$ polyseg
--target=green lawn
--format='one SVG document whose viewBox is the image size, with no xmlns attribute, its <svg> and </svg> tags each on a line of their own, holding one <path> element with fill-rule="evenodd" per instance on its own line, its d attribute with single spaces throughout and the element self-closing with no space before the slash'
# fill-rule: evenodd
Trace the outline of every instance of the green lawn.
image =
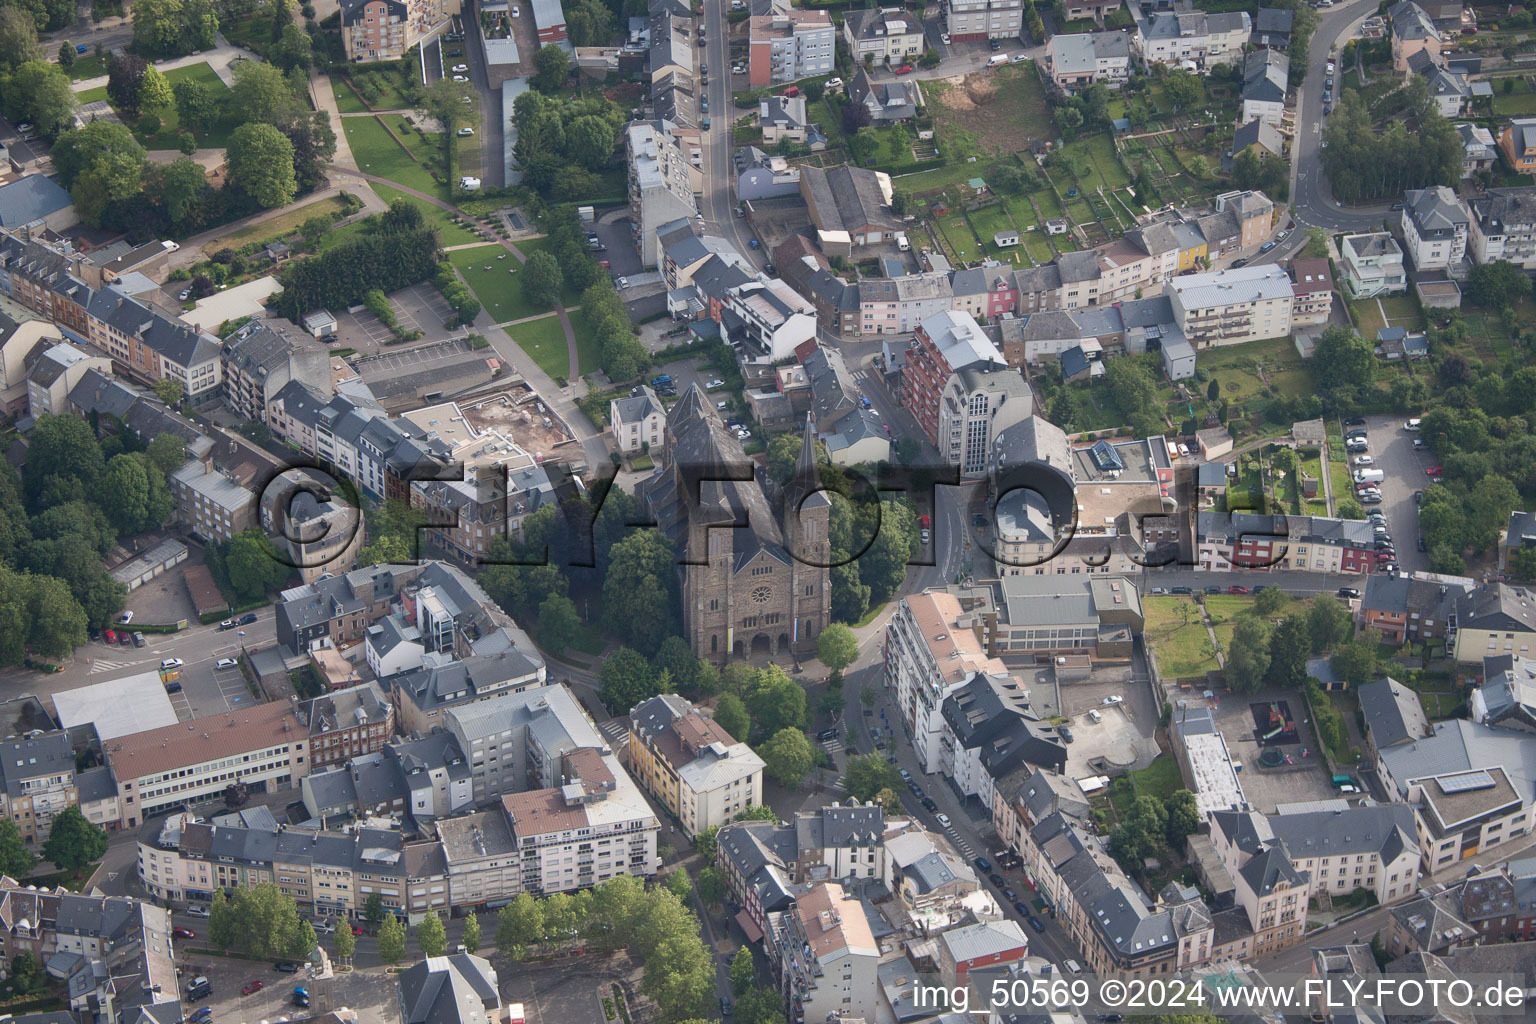
<svg viewBox="0 0 1536 1024">
<path fill-rule="evenodd" d="M 446 198 L 444 187 L 433 180 L 427 169 L 412 159 L 406 150 L 388 132 L 378 118 L 351 117 L 342 119 L 343 127 L 350 147 L 361 169 L 430 195 Z"/>
<path fill-rule="evenodd" d="M 541 319 L 508 327 L 507 331 L 527 354 L 552 378 L 567 378 L 569 374 L 569 360 L 567 343 L 558 316 L 552 315 Z"/>
<path fill-rule="evenodd" d="M 75 94 L 78 101 L 82 106 L 99 101 L 108 101 L 108 96 L 106 86 L 101 86 L 88 90 L 80 91 Z"/>
<path fill-rule="evenodd" d="M 386 204 L 391 204 L 397 199 L 402 199 L 418 207 L 428 222 L 438 228 L 442 245 L 447 246 L 472 243 L 482 240 L 467 228 L 453 223 L 449 212 L 392 188 L 374 183 L 370 186 Z"/>
<path fill-rule="evenodd" d="M 215 240 L 205 252 L 227 248 L 238 249 L 247 243 L 294 234 L 305 220 L 318 215 L 334 214 L 343 208 L 343 201 L 338 195 L 329 198 L 286 209 L 282 215 L 241 229 Z"/>
<path fill-rule="evenodd" d="M 1113 780 L 1108 791 L 1108 797 L 1117 815 L 1122 816 L 1128 814 L 1135 799 L 1141 796 L 1151 796 L 1163 801 L 1184 785 L 1177 763 L 1171 756 L 1164 754 L 1157 757 L 1147 768 L 1130 772 Z"/>
<path fill-rule="evenodd" d="M 448 257 L 475 294 L 488 314 L 499 323 L 535 316 L 551 310 L 534 307 L 523 296 L 517 273 L 522 265 L 500 245 L 489 244 L 482 246 L 448 252 Z M 566 376 L 563 369 L 559 375 Z"/>
<path fill-rule="evenodd" d="M 333 92 L 336 100 L 338 111 L 343 114 L 360 113 L 368 112 L 369 108 L 352 87 L 348 78 L 340 75 L 332 75 L 331 80 Z"/>
<path fill-rule="evenodd" d="M 539 236 L 529 239 L 518 240 L 515 244 L 519 251 L 523 253 L 525 257 L 531 257 L 533 253 L 541 251 L 551 251 L 547 237 Z M 579 304 L 581 297 L 580 293 L 567 283 L 562 289 L 562 302 L 567 307 Z"/>
<path fill-rule="evenodd" d="M 69 72 L 71 79 L 75 81 L 80 81 L 97 77 L 108 74 L 108 56 L 97 57 L 93 52 L 85 55 L 77 57 Z"/>
<path fill-rule="evenodd" d="M 580 374 L 584 375 L 600 368 L 600 351 L 593 326 L 586 312 L 582 310 L 577 310 L 568 314 L 575 335 L 578 355 L 578 369 Z"/>
<path fill-rule="evenodd" d="M 1144 635 L 1153 648 L 1161 675 L 1166 679 L 1200 677 L 1218 667 L 1198 606 L 1191 597 L 1153 595 L 1143 599 L 1145 616 Z"/>
<path fill-rule="evenodd" d="M 1112 139 L 1106 134 L 1097 134 L 1086 140 L 1088 149 L 1101 176 L 1109 188 L 1120 188 L 1130 185 L 1130 178 L 1116 155 Z"/>
<path fill-rule="evenodd" d="M 164 76 L 172 87 L 182 80 L 195 81 L 207 88 L 220 102 L 229 89 L 208 64 L 204 62 L 165 71 Z M 134 125 L 134 134 L 148 150 L 178 149 L 179 119 L 174 106 L 163 113 L 161 129 L 152 135 L 144 135 Z M 230 134 L 239 123 L 226 119 L 196 139 L 200 148 L 226 148 Z"/>
</svg>

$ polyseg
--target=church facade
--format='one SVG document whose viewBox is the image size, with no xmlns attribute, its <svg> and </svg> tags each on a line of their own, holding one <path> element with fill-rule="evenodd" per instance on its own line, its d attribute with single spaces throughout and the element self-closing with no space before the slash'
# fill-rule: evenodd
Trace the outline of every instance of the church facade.
<svg viewBox="0 0 1536 1024">
<path fill-rule="evenodd" d="M 697 656 L 719 664 L 743 655 L 814 654 L 818 637 L 830 622 L 830 500 L 816 488 L 813 427 L 808 421 L 794 477 L 785 488 L 772 487 L 776 500 L 771 502 L 759 476 L 760 470 L 725 426 L 709 397 L 695 384 L 670 411 L 667 422 L 668 443 L 664 460 L 640 488 L 640 501 L 678 550 L 684 633 Z"/>
</svg>

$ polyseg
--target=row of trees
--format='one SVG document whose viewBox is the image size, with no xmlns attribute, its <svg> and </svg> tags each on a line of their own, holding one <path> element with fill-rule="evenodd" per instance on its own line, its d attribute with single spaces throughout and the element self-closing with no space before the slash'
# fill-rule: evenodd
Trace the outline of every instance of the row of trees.
<svg viewBox="0 0 1536 1024">
<path fill-rule="evenodd" d="M 281 892 L 274 883 L 267 883 L 238 890 L 228 899 L 222 889 L 216 890 L 210 906 L 208 929 L 209 941 L 220 950 L 238 949 L 258 959 L 278 957 L 306 960 L 317 944 L 315 932 L 310 922 L 300 917 L 295 899 Z"/>
<path fill-rule="evenodd" d="M 1405 190 L 1437 185 L 1453 186 L 1461 179 L 1462 149 L 1460 137 L 1451 122 L 1439 114 L 1422 76 L 1410 76 L 1405 86 L 1382 102 L 1398 104 L 1404 115 L 1393 119 L 1382 132 L 1372 128 L 1379 111 L 1371 110 L 1356 90 L 1346 90 L 1326 122 L 1321 160 L 1336 195 L 1347 202 L 1399 196 Z"/>
<path fill-rule="evenodd" d="M 1369 680 L 1375 671 L 1375 646 L 1368 636 L 1353 641 L 1353 622 L 1346 604 L 1327 596 L 1317 597 L 1306 608 L 1275 587 L 1258 593 L 1251 607 L 1237 617 L 1225 667 L 1228 684 L 1235 692 L 1254 692 L 1266 686 L 1302 687 L 1307 678 L 1306 662 L 1312 656 L 1333 650 L 1333 669 L 1356 686 Z"/>
<path fill-rule="evenodd" d="M 625 947 L 643 964 L 642 990 L 657 1006 L 665 1020 L 682 1022 L 708 1015 L 714 988 L 713 955 L 700 937 L 701 925 L 677 891 L 665 884 L 648 889 L 631 875 L 621 875 L 584 892 L 552 894 L 542 900 L 522 893 L 498 913 L 495 941 L 500 952 L 519 960 L 533 947 L 544 947 L 577 939 L 606 947 Z M 686 875 L 680 888 L 686 892 Z"/>
<path fill-rule="evenodd" d="M 286 264 L 279 275 L 285 290 L 274 300 L 279 313 L 293 320 L 316 308 L 343 307 L 356 303 L 370 290 L 377 289 L 389 293 L 435 276 L 437 272 L 438 239 L 436 230 L 426 223 L 418 205 L 398 198 L 386 212 L 368 218 L 363 232 L 320 255 Z"/>
<path fill-rule="evenodd" d="M 110 842 L 107 833 L 87 820 L 78 807 L 70 806 L 52 818 L 49 835 L 41 847 L 42 858 L 67 873 L 77 873 L 103 856 Z M 22 837 L 14 819 L 0 819 L 0 873 L 16 879 L 25 879 L 39 860 Z"/>
</svg>

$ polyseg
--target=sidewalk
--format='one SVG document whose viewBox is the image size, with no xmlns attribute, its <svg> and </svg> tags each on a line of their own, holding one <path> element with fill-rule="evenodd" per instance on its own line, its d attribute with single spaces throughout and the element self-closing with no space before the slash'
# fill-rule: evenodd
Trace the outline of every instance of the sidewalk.
<svg viewBox="0 0 1536 1024">
<path fill-rule="evenodd" d="M 161 73 L 183 67 L 204 63 L 208 63 L 215 73 L 226 86 L 233 86 L 233 77 L 229 69 L 231 63 L 238 57 L 260 60 L 256 56 L 230 44 L 220 35 L 218 45 L 211 49 L 183 57 L 158 62 L 153 65 Z M 78 93 L 106 87 L 109 76 L 103 75 L 92 78 L 76 81 L 71 84 L 72 91 Z"/>
</svg>

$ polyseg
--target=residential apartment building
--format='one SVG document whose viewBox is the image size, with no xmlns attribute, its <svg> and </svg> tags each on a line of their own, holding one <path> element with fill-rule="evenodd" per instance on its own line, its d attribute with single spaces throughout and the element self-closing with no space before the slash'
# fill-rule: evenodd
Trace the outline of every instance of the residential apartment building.
<svg viewBox="0 0 1536 1024">
<path fill-rule="evenodd" d="M 867 278 L 857 283 L 860 322 L 858 336 L 909 334 L 926 318 L 953 308 L 953 292 L 949 275 L 941 272 L 925 272 L 890 278 Z"/>
<path fill-rule="evenodd" d="M 296 788 L 311 769 L 309 730 L 286 701 L 248 706 L 235 711 L 192 719 L 183 723 L 119 737 L 105 746 L 104 754 L 117 782 L 121 821 L 130 829 L 156 814 L 223 799 L 226 787 L 237 782 L 246 784 L 254 794 Z"/>
<path fill-rule="evenodd" d="M 1126 30 L 1113 31 L 1054 35 L 1046 43 L 1046 65 L 1052 81 L 1065 92 L 1074 93 L 1088 86 L 1101 83 L 1117 90 L 1128 80 L 1130 63 L 1130 33 Z"/>
<path fill-rule="evenodd" d="M 938 447 L 949 465 L 959 465 L 963 477 L 975 478 L 986 474 L 996 438 L 1034 413 L 1034 396 L 1030 385 L 1019 372 L 1011 367 L 988 366 L 966 366 L 951 375 L 942 390 L 938 410 Z"/>
<path fill-rule="evenodd" d="M 88 372 L 111 374 L 111 362 L 104 357 L 93 356 L 69 344 L 55 344 L 36 355 L 25 374 L 24 404 L 16 410 L 19 414 L 35 416 L 67 413 L 69 394 Z"/>
<path fill-rule="evenodd" d="M 1249 12 L 1208 13 L 1196 10 L 1158 12 L 1137 18 L 1137 29 L 1131 40 L 1134 53 L 1144 65 L 1158 64 L 1179 65 L 1191 63 L 1202 73 L 1217 64 L 1234 64 L 1242 59 L 1243 49 L 1253 31 Z"/>
<path fill-rule="evenodd" d="M 399 60 L 408 56 L 412 48 L 447 29 L 452 17 L 460 12 L 458 0 L 345 0 L 341 5 L 343 43 L 348 61 L 359 62 Z"/>
<path fill-rule="evenodd" d="M 1260 956 L 1276 952 L 1302 941 L 1305 932 L 1308 902 L 1313 886 L 1311 875 L 1294 867 L 1284 844 L 1275 837 L 1266 818 L 1252 811 L 1219 811 L 1210 815 L 1212 848 L 1234 883 L 1234 898 L 1252 932 L 1247 955 Z"/>
<path fill-rule="evenodd" d="M 1339 573 L 1372 573 L 1378 563 L 1371 524 L 1362 520 L 1343 520 L 1324 517 L 1273 515 L 1242 512 L 1224 513 L 1211 510 L 1198 512 L 1196 523 L 1197 563 L 1202 570 L 1224 572 L 1236 566 L 1249 570 L 1285 570 Z"/>
<path fill-rule="evenodd" d="M 1471 123 L 1459 123 L 1454 126 L 1461 137 L 1463 150 L 1463 161 L 1462 176 L 1464 181 L 1479 172 L 1490 169 L 1497 159 L 1497 144 L 1492 133 L 1487 128 Z"/>
<path fill-rule="evenodd" d="M 306 335 L 291 330 L 276 321 L 252 320 L 225 339 L 221 353 L 224 401 L 236 413 L 248 420 L 267 423 L 269 405 L 289 380 L 299 380 L 318 395 L 329 395 L 332 391 L 330 358 L 326 350 Z"/>
<path fill-rule="evenodd" d="M 1441 54 L 1442 35 L 1422 8 L 1411 0 L 1400 0 L 1388 8 L 1387 16 L 1391 29 L 1393 66 L 1400 74 L 1410 71 L 1409 61 L 1416 53 L 1425 52 L 1436 58 Z"/>
<path fill-rule="evenodd" d="M 945 733 L 940 746 L 940 768 L 964 796 L 976 796 L 985 807 L 994 806 L 995 781 L 1024 766 L 1060 771 L 1066 766 L 1066 747 L 1055 728 L 1041 721 L 1032 704 L 1030 689 L 1018 678 L 978 674 L 944 698 L 940 709 Z"/>
<path fill-rule="evenodd" d="M 1290 280 L 1283 269 L 1275 266 L 1253 266 L 1178 277 L 1166 283 L 1164 293 L 1170 299 L 1179 326 L 1196 349 L 1243 343 L 1248 341 L 1287 336 L 1291 330 L 1291 317 L 1294 295 Z"/>
<path fill-rule="evenodd" d="M 1527 174 L 1536 174 L 1536 118 L 1517 118 L 1502 127 L 1498 140 L 1498 146 L 1517 172 Z"/>
<path fill-rule="evenodd" d="M 643 267 L 652 268 L 658 265 L 657 228 L 679 218 L 693 218 L 699 215 L 694 193 L 696 189 L 689 164 L 667 122 L 637 122 L 629 125 L 625 131 L 626 157 L 628 162 L 629 200 L 635 242 Z"/>
<path fill-rule="evenodd" d="M 793 1008 L 793 1020 L 814 1022 L 846 1016 L 873 1020 L 878 999 L 877 969 L 880 953 L 861 902 L 834 882 L 822 882 L 800 895 L 791 908 L 779 915 L 769 941 L 776 955 L 772 960 L 785 1003 Z"/>
<path fill-rule="evenodd" d="M 40 844 L 48 838 L 53 817 L 68 807 L 79 805 L 80 796 L 76 783 L 75 761 L 68 734 L 53 727 L 44 715 L 42 721 L 30 716 L 31 721 L 43 726 L 18 734 L 13 732 L 0 741 L 0 817 L 14 821 L 23 841 Z M 37 698 L 25 697 L 5 702 L 0 708 L 7 726 L 12 726 L 17 711 L 29 713 Z"/>
<path fill-rule="evenodd" d="M 751 806 L 762 804 L 762 772 L 766 763 L 743 742 L 735 740 L 711 718 L 704 717 L 686 699 L 671 693 L 642 702 L 630 711 L 628 754 L 633 776 L 681 822 L 686 835 L 695 836 L 709 828 L 724 825 Z"/>
<path fill-rule="evenodd" d="M 1528 834 L 1536 823 L 1530 791 L 1532 773 L 1526 762 L 1531 735 L 1523 730 L 1484 725 L 1459 718 L 1433 723 L 1430 734 L 1410 742 L 1377 748 L 1377 771 L 1390 798 L 1408 803 L 1414 809 L 1424 872 L 1439 872 L 1473 854 L 1496 847 Z"/>
<path fill-rule="evenodd" d="M 827 11 L 796 8 L 748 17 L 748 78 L 750 86 L 757 88 L 792 82 L 802 78 L 831 73 L 835 66 L 836 31 Z"/>
<path fill-rule="evenodd" d="M 843 27 L 843 34 L 848 50 L 856 63 L 862 63 L 868 58 L 883 63 L 901 63 L 921 57 L 925 47 L 925 38 L 922 24 L 903 7 L 848 11 Z"/>
<path fill-rule="evenodd" d="M 886 629 L 884 677 L 895 697 L 896 706 L 923 771 L 930 774 L 941 769 L 946 733 L 942 711 L 945 699 L 978 676 L 1010 677 L 1001 660 L 988 652 L 980 635 L 981 623 L 970 623 L 958 597 L 943 590 L 905 596 Z"/>
<path fill-rule="evenodd" d="M 475 803 L 493 802 L 503 794 L 558 787 L 563 755 L 577 748 L 608 748 L 581 704 L 563 683 L 500 696 L 449 709 L 443 716 L 444 729 L 455 738 L 469 760 Z"/>
<path fill-rule="evenodd" d="M 1317 327 L 1327 324 L 1331 312 L 1333 289 L 1333 282 L 1328 259 L 1298 259 L 1291 259 L 1288 269 L 1291 279 L 1294 298 L 1291 315 L 1292 328 Z"/>
<path fill-rule="evenodd" d="M 1471 579 L 1423 573 L 1397 575 L 1376 573 L 1367 578 L 1358 609 L 1358 618 L 1362 629 L 1370 629 L 1380 634 L 1382 642 L 1396 646 L 1445 638 L 1454 627 L 1457 605 L 1471 594 L 1475 584 Z"/>
<path fill-rule="evenodd" d="M 1237 123 L 1247 124 L 1255 120 L 1277 126 L 1283 119 L 1286 93 L 1288 86 L 1288 57 L 1270 48 L 1249 53 L 1244 60 L 1244 82 L 1241 93 L 1242 108 Z"/>
<path fill-rule="evenodd" d="M 954 42 L 967 42 L 991 39 L 1017 39 L 1020 35 L 1022 24 L 1022 0 L 946 0 L 942 7 L 943 24 Z"/>
<path fill-rule="evenodd" d="M 625 454 L 661 448 L 665 439 L 665 411 L 659 399 L 649 386 L 640 385 L 639 394 L 610 399 L 609 423 L 619 450 Z"/>
<path fill-rule="evenodd" d="M 1413 810 L 1403 803 L 1260 815 L 1255 812 L 1218 812 L 1211 817 L 1213 843 L 1226 861 L 1230 850 L 1252 844 L 1254 836 L 1261 843 L 1275 842 L 1284 849 L 1294 869 L 1308 875 L 1312 893 L 1328 892 L 1334 899 L 1364 888 L 1383 906 L 1410 898 L 1418 889 L 1420 852 Z M 1234 865 L 1228 860 L 1229 873 Z"/>
<path fill-rule="evenodd" d="M 215 466 L 211 459 L 206 461 L 193 459 L 167 477 L 177 501 L 178 517 L 195 535 L 207 541 L 226 543 L 236 535 L 260 525 L 258 494 L 243 483 L 232 468 Z"/>
<path fill-rule="evenodd" d="M 988 262 L 980 267 L 949 271 L 949 276 L 953 310 L 966 312 L 977 318 L 997 319 L 1005 313 L 1013 313 L 1018 306 L 1018 292 L 1008 264 Z"/>
<path fill-rule="evenodd" d="M 1341 251 L 1345 283 L 1352 297 L 1364 298 L 1404 291 L 1408 285 L 1401 246 L 1387 231 L 1363 234 L 1347 235 L 1342 239 Z"/>
<path fill-rule="evenodd" d="M 302 801 L 311 818 L 321 820 L 399 818 L 410 829 L 430 827 L 434 821 L 473 809 L 472 782 L 467 760 L 454 737 L 439 729 L 427 734 L 414 733 L 390 738 L 379 752 L 358 754 L 344 763 L 336 763 L 312 772 L 301 784 Z"/>
<path fill-rule="evenodd" d="M 377 682 L 370 682 L 358 686 L 332 691 L 324 695 L 301 702 L 295 708 L 298 722 L 308 728 L 311 770 L 382 750 L 394 734 L 394 709 Z"/>
<path fill-rule="evenodd" d="M 721 305 L 731 316 L 721 316 L 722 335 L 728 342 L 741 345 L 750 361 L 767 364 L 790 358 L 798 347 L 816 337 L 818 318 L 816 307 L 782 280 L 761 275 L 728 290 Z"/>
<path fill-rule="evenodd" d="M 1455 191 L 1443 186 L 1434 186 L 1427 189 L 1406 191 L 1400 220 L 1408 255 L 1417 270 L 1445 270 L 1458 275 L 1463 272 L 1471 220 Z"/>
<path fill-rule="evenodd" d="M 885 836 L 888 871 L 886 885 L 900 900 L 910 919 L 929 934 L 964 921 L 975 894 L 983 892 L 975 870 L 941 835 L 916 828 Z"/>
<path fill-rule="evenodd" d="M 1509 654 L 1529 656 L 1536 641 L 1536 598 L 1530 588 L 1498 582 L 1483 584 L 1458 602 L 1455 621 L 1448 628 L 1448 639 L 1458 662 L 1477 664 L 1487 656 Z"/>
<path fill-rule="evenodd" d="M 244 890 L 268 882 L 295 901 L 304 914 L 346 922 L 360 919 L 371 896 L 378 895 L 387 910 L 414 924 L 432 910 L 446 916 L 451 910 L 441 843 L 437 841 L 406 842 L 401 831 L 362 827 L 349 831 L 259 828 L 201 820 L 189 812 L 146 822 L 139 836 L 137 874 L 144 887 L 157 899 L 207 901 L 218 891 Z"/>
<path fill-rule="evenodd" d="M 113 285 L 86 296 L 83 289 L 74 292 L 75 302 L 84 299 L 87 333 L 85 340 L 108 354 L 123 373 L 151 385 L 164 377 L 180 382 L 186 395 L 195 401 L 216 396 L 221 382 L 221 347 L 218 339 L 148 307 Z"/>
<path fill-rule="evenodd" d="M 57 326 L 35 314 L 5 294 L 0 294 L 0 406 L 8 415 L 21 416 L 27 413 L 29 400 L 27 359 L 40 342 L 59 341 L 63 336 Z M 3 249 L 0 249 L 0 261 L 4 260 Z"/>
<path fill-rule="evenodd" d="M 929 442 L 944 449 L 948 448 L 948 436 L 941 438 L 941 402 L 953 376 L 962 370 L 971 369 L 982 371 L 1006 369 L 1007 364 L 997 347 L 968 313 L 949 310 L 934 314 L 916 325 L 902 374 L 901 389 L 902 402 L 919 422 Z M 952 422 L 946 420 L 942 425 L 952 427 Z"/>
<path fill-rule="evenodd" d="M 1524 270 L 1536 269 L 1536 187 L 1492 189 L 1472 197 L 1466 204 L 1469 212 L 1469 237 L 1472 260 L 1478 265 L 1505 259 Z"/>
</svg>

